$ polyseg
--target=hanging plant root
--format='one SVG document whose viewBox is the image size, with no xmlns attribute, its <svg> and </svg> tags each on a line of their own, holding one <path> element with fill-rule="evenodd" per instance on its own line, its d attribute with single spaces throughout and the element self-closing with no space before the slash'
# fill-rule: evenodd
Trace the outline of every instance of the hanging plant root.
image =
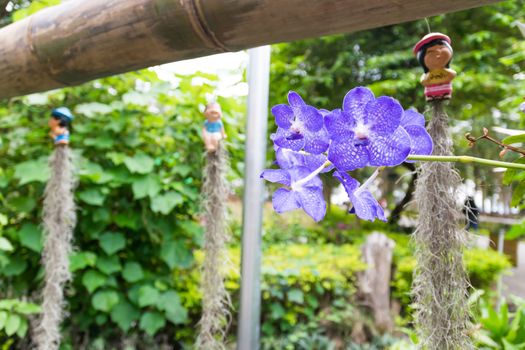
<svg viewBox="0 0 525 350">
<path fill-rule="evenodd" d="M 199 333 L 196 343 L 196 348 L 203 350 L 220 350 L 225 349 L 225 336 L 231 321 L 231 312 L 232 306 L 230 296 L 226 290 L 224 282 L 226 273 L 230 267 L 230 263 L 226 249 L 226 245 L 230 237 L 227 227 L 227 214 L 226 203 L 229 191 L 228 185 L 225 176 L 229 167 L 228 157 L 222 145 L 214 152 L 206 152 L 207 163 L 204 169 L 204 180 L 202 192 L 202 210 L 205 223 L 204 263 L 201 269 L 201 287 L 203 298 L 203 308 L 202 315 L 199 325 Z"/>
<path fill-rule="evenodd" d="M 51 176 L 46 186 L 44 194 L 43 225 L 45 237 L 42 259 L 45 272 L 45 279 L 42 294 L 42 313 L 34 333 L 34 341 L 38 350 L 55 350 L 59 348 L 60 342 L 60 325 L 64 317 L 65 302 L 64 297 L 64 286 L 71 278 L 69 267 L 69 256 L 72 250 L 73 231 L 76 223 L 75 205 L 73 198 L 73 191 L 76 184 L 73 172 L 73 165 L 71 152 L 68 146 L 57 146 L 50 158 L 49 163 L 51 171 Z"/>
<path fill-rule="evenodd" d="M 419 209 L 419 222 L 412 239 L 416 249 L 415 254 L 417 261 L 413 285 L 413 297 L 416 310 L 415 317 L 420 349 L 437 350 L 463 350 L 474 349 L 467 332 L 470 326 L 470 315 L 468 305 L 468 294 L 469 284 L 463 261 L 463 252 L 467 239 L 467 232 L 462 228 L 463 216 L 456 200 L 461 178 L 452 163 L 430 162 L 421 165 L 416 188 L 416 198 Z M 452 155 L 452 142 L 448 130 L 448 119 L 441 101 L 435 101 L 432 106 L 433 116 L 427 128 L 434 141 L 434 155 Z"/>
</svg>

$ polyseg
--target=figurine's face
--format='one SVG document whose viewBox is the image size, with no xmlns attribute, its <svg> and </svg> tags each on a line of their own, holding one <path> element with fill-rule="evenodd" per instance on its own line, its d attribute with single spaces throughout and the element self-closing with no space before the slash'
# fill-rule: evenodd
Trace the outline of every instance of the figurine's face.
<svg viewBox="0 0 525 350">
<path fill-rule="evenodd" d="M 452 53 L 450 51 L 447 46 L 441 45 L 437 45 L 427 48 L 426 53 L 424 58 L 424 62 L 426 66 L 429 70 L 441 69 L 445 67 L 452 57 Z"/>
<path fill-rule="evenodd" d="M 212 105 L 208 107 L 205 112 L 205 115 L 208 121 L 213 122 L 214 122 L 218 121 L 221 117 L 222 114 L 219 106 L 217 105 Z"/>
<path fill-rule="evenodd" d="M 49 127 L 53 129 L 56 128 L 60 127 L 59 122 L 60 124 L 60 121 L 53 117 L 51 117 L 50 119 L 49 117 L 48 123 Z"/>
</svg>

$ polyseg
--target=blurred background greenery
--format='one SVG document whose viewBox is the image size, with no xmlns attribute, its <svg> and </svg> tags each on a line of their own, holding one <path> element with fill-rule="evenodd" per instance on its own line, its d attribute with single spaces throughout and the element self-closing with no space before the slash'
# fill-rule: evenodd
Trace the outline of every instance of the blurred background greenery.
<svg viewBox="0 0 525 350">
<path fill-rule="evenodd" d="M 72 139 L 80 181 L 76 192 L 79 220 L 75 233 L 75 253 L 70 257 L 74 281 L 67 288 L 68 316 L 63 324 L 63 349 L 191 349 L 201 308 L 198 265 L 202 257 L 202 230 L 199 219 L 199 198 L 203 161 L 200 133 L 204 104 L 214 96 L 223 107 L 231 164 L 230 179 L 234 187 L 229 201 L 233 239 L 230 250 L 233 263 L 226 282 L 235 302 L 238 298 L 242 184 L 244 155 L 245 98 L 215 95 L 220 77 L 210 73 L 176 74 L 171 81 L 160 78 L 154 70 L 142 70 L 50 92 L 0 101 L 0 349 L 25 349 L 30 347 L 29 325 L 37 312 L 43 271 L 41 267 L 42 233 L 40 225 L 43 189 L 48 176 L 46 161 L 53 148 L 47 137 L 47 119 L 51 108 L 62 105 L 70 107 L 76 115 Z M 261 343 L 262 349 L 409 349 L 412 336 L 410 288 L 414 263 L 409 235 L 415 214 L 410 206 L 400 215 L 410 198 L 414 177 L 412 164 L 386 170 L 377 190 L 392 215 L 388 224 L 359 222 L 341 206 L 333 204 L 325 220 L 318 225 L 298 211 L 279 216 L 268 205 L 264 212 Z M 428 29 L 424 20 L 366 31 L 276 45 L 272 47 L 270 104 L 284 103 L 288 90 L 297 90 L 310 104 L 329 109 L 338 108 L 347 90 L 365 84 L 378 95 L 386 94 L 397 98 L 406 109 L 411 106 L 426 111 L 418 81 L 421 71 L 410 49 Z M 495 146 L 481 142 L 469 149 L 463 133 L 481 134 L 482 128 L 496 126 L 522 130 L 525 117 L 517 109 L 525 94 L 525 42 L 512 22 L 524 19 L 525 11 L 522 1 L 512 1 L 428 19 L 432 30 L 446 32 L 452 39 L 455 54 L 452 66 L 459 74 L 454 83 L 454 97 L 449 107 L 456 153 L 497 159 L 499 151 Z M 517 299 L 495 313 L 493 291 L 495 282 L 510 266 L 507 258 L 495 252 L 472 247 L 464 256 L 473 287 L 485 293 L 473 293 L 472 306 L 476 314 L 472 333 L 481 349 L 505 349 L 525 344 L 525 304 Z M 360 246 L 370 232 L 383 232 L 395 241 L 392 292 L 397 328 L 393 334 L 383 334 L 375 328 L 369 309 L 358 301 L 356 275 L 366 267 L 361 260 Z M 485 212 L 512 213 L 501 206 L 513 188 L 514 214 L 519 214 L 525 189 L 521 172 L 507 173 L 505 186 L 501 186 L 502 177 L 490 168 L 458 165 L 463 177 L 470 180 Z M 38 1 L 12 0 L 0 14 L 0 27 L 60 1 L 54 0 Z M 326 199 L 336 198 L 336 182 L 324 176 Z M 496 232 L 509 226 L 484 224 L 482 233 Z M 235 343 L 236 311 L 229 336 L 231 346 Z M 514 225 L 512 233 L 518 238 L 524 234 L 523 225 Z M 268 146 L 268 167 L 273 159 L 272 148 Z M 355 329 L 360 329 L 365 341 L 357 339 Z M 517 155 L 507 154 L 505 160 L 514 161 Z M 271 117 L 270 132 L 276 128 Z"/>
</svg>

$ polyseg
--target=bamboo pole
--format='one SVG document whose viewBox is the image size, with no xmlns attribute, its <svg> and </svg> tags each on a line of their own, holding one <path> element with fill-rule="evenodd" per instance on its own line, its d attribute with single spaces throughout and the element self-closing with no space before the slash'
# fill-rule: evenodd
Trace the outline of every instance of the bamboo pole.
<svg viewBox="0 0 525 350">
<path fill-rule="evenodd" d="M 239 50 L 262 45 L 330 34 L 356 31 L 404 22 L 430 16 L 489 4 L 498 0 L 317 0 L 313 1 L 295 0 L 71 0 L 54 7 L 45 9 L 25 19 L 0 29 L 0 99 L 82 83 L 94 79 L 164 63 L 222 52 Z"/>
</svg>

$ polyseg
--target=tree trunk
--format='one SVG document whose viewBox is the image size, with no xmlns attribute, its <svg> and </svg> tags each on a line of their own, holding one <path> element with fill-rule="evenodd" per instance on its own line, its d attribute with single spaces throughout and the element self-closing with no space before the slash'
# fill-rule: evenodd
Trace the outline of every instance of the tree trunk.
<svg viewBox="0 0 525 350">
<path fill-rule="evenodd" d="M 412 200 L 416 182 L 417 180 L 417 173 L 415 167 L 412 163 L 403 163 L 409 170 L 413 172 L 411 179 L 404 197 L 396 206 L 392 211 L 388 221 L 389 225 L 397 224 L 406 205 Z"/>
<path fill-rule="evenodd" d="M 2 64 L 0 86 L 0 99 L 81 83 L 94 79 L 173 61 L 203 56 L 220 52 L 235 51 L 268 44 L 338 33 L 351 32 L 394 24 L 496 2 L 496 0 L 410 0 L 398 1 L 376 0 L 363 1 L 353 0 L 320 0 L 314 1 L 292 0 L 137 0 L 72 0 L 38 12 L 29 17 L 0 29 L 0 60 Z"/>
<path fill-rule="evenodd" d="M 383 332 L 390 332 L 393 328 L 393 321 L 390 312 L 390 293 L 391 271 L 392 260 L 395 243 L 385 235 L 380 233 L 373 233 L 367 237 L 366 242 L 362 248 L 363 259 L 368 264 L 368 269 L 359 275 L 359 289 L 360 295 L 364 297 L 365 303 L 372 308 L 374 317 L 375 323 L 379 330 Z"/>
</svg>

